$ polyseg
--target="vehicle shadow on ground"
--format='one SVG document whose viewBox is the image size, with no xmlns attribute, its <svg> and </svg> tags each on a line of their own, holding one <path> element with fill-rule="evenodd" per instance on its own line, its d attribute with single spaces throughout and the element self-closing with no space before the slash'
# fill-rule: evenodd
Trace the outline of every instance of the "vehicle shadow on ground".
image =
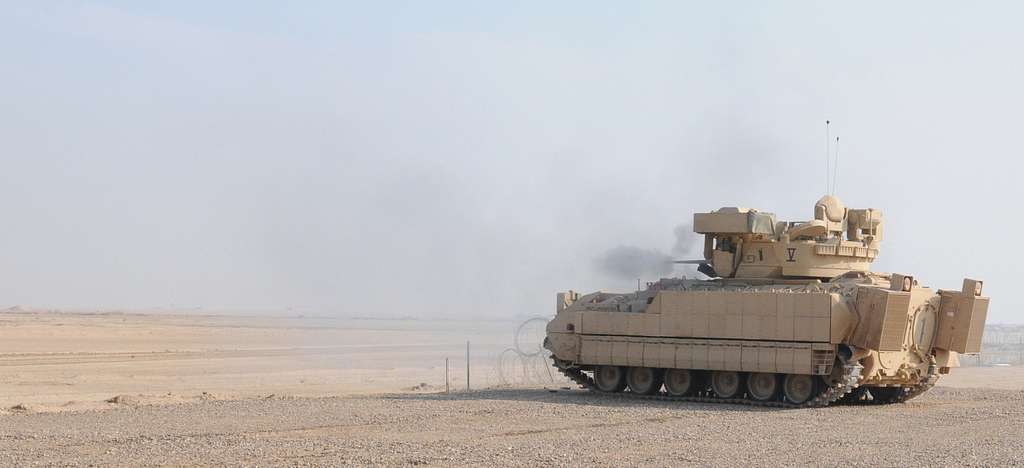
<svg viewBox="0 0 1024 468">
<path fill-rule="evenodd" d="M 407 393 L 386 395 L 385 398 L 398 400 L 443 401 L 459 402 L 481 400 L 532 402 L 601 407 L 648 408 L 700 410 L 724 412 L 736 411 L 741 412 L 792 411 L 792 409 L 754 406 L 739 404 L 678 401 L 667 401 L 632 397 L 627 394 L 605 394 L 576 389 L 552 388 L 499 388 L 471 391 L 460 391 L 448 393 Z"/>
</svg>

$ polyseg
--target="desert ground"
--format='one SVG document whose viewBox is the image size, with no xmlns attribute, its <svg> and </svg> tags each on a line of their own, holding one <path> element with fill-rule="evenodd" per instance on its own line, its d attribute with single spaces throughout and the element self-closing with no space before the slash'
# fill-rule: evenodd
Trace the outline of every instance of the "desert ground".
<svg viewBox="0 0 1024 468">
<path fill-rule="evenodd" d="M 532 359 L 511 354 L 519 321 L 451 321 L 373 320 L 166 312 L 96 313 L 18 310 L 0 313 L 0 465 L 340 465 L 723 465 L 1024 465 L 1024 366 L 970 367 L 956 369 L 927 394 L 905 404 L 875 407 L 842 406 L 804 410 L 781 410 L 719 405 L 639 401 L 595 395 L 571 388 Z M 470 391 L 465 391 L 466 341 L 470 341 Z M 536 333 L 522 333 L 519 348 L 530 350 Z M 449 393 L 445 393 L 445 358 L 449 359 Z"/>
</svg>

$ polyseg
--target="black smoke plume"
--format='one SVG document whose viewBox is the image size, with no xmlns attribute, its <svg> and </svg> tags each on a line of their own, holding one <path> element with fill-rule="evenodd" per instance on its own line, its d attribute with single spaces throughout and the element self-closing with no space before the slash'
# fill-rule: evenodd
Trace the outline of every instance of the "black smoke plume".
<svg viewBox="0 0 1024 468">
<path fill-rule="evenodd" d="M 618 279 L 655 279 L 671 276 L 676 265 L 671 262 L 676 259 L 690 259 L 684 257 L 692 253 L 696 242 L 696 236 L 692 231 L 692 227 L 687 224 L 682 224 L 674 228 L 675 241 L 671 249 L 672 256 L 659 249 L 649 249 L 628 245 L 620 245 L 606 251 L 598 260 L 598 264 L 602 272 Z"/>
</svg>

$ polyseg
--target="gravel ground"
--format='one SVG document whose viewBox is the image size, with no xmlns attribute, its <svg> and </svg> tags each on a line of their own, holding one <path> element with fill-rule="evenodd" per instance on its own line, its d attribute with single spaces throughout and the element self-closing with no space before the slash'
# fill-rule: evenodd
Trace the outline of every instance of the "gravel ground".
<svg viewBox="0 0 1024 468">
<path fill-rule="evenodd" d="M 876 407 L 845 406 L 803 410 L 760 409 L 739 406 L 636 401 L 566 390 L 490 390 L 453 395 L 409 394 L 366 397 L 298 398 L 199 402 L 159 406 L 121 405 L 109 410 L 56 413 L 11 412 L 0 415 L 0 465 L 299 465 L 582 465 L 882 465 L 997 465 L 1024 464 L 1024 391 L 938 388 L 906 404 Z"/>
</svg>

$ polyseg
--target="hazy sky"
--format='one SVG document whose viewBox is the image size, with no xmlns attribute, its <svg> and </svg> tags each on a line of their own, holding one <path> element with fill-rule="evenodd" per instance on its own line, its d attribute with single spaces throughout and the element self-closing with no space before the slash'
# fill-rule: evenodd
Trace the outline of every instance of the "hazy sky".
<svg viewBox="0 0 1024 468">
<path fill-rule="evenodd" d="M 839 7 L 821 2 L 631 2 L 199 2 L 0 2 L 0 214 L 0 306 L 279 308 L 348 315 L 501 317 L 552 313 L 556 290 L 631 289 L 635 281 L 608 277 L 596 267 L 603 252 L 620 244 L 671 251 L 675 226 L 690 221 L 692 212 L 733 205 L 758 207 L 787 219 L 806 219 L 825 188 L 823 121 L 828 118 L 842 141 L 838 194 L 849 207 L 879 207 L 887 217 L 887 234 L 875 270 L 908 273 L 935 287 L 958 288 L 964 275 L 983 279 L 993 300 L 989 322 L 1024 322 L 1024 295 L 1012 286 L 1024 280 L 1012 242 L 1022 229 L 1020 115 L 1024 104 L 1021 3 L 878 2 Z"/>
</svg>

